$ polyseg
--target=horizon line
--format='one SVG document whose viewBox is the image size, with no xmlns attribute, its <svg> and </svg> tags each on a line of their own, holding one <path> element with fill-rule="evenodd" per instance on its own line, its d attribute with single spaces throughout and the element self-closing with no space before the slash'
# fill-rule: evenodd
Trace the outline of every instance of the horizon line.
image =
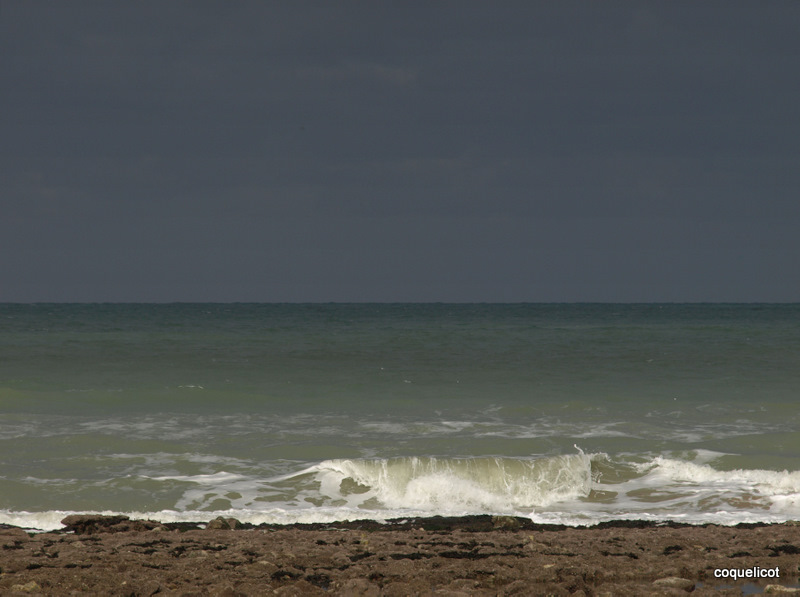
<svg viewBox="0 0 800 597">
<path fill-rule="evenodd" d="M 718 301 L 700 300 L 678 301 L 594 301 L 590 300 L 564 301 L 212 301 L 188 301 L 178 300 L 176 301 L 0 301 L 0 305 L 398 305 L 402 304 L 425 305 L 793 305 L 800 304 L 800 301 Z"/>
</svg>

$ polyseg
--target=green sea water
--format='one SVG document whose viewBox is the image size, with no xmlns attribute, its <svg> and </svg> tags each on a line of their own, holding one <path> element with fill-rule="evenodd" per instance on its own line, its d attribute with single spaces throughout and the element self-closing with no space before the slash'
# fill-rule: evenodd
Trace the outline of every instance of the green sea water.
<svg viewBox="0 0 800 597">
<path fill-rule="evenodd" d="M 66 512 L 123 512 L 164 520 L 207 520 L 223 513 L 254 522 L 285 522 L 443 514 L 504 513 L 545 521 L 583 524 L 618 517 L 729 523 L 800 518 L 800 305 L 716 304 L 0 304 L 0 522 L 54 529 Z"/>
</svg>

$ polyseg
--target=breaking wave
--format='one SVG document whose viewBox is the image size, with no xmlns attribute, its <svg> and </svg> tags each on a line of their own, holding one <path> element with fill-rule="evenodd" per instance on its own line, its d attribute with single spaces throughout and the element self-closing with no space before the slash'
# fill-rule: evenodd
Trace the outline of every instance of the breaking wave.
<svg viewBox="0 0 800 597">
<path fill-rule="evenodd" d="M 105 491 L 162 491 L 174 496 L 170 504 L 146 512 L 135 508 L 103 511 L 168 522 L 185 521 L 204 522 L 221 515 L 256 524 L 324 523 L 345 520 L 369 519 L 382 521 L 399 518 L 444 515 L 494 514 L 527 517 L 535 522 L 584 525 L 615 519 L 672 520 L 694 523 L 780 522 L 800 519 L 800 471 L 736 468 L 736 456 L 705 450 L 692 450 L 682 453 L 623 455 L 587 454 L 580 450 L 573 454 L 535 457 L 416 457 L 332 459 L 276 476 L 245 469 L 232 460 L 213 461 L 214 470 L 195 474 L 133 475 L 109 480 L 102 485 Z M 59 528 L 61 519 L 73 511 L 49 510 L 40 512 L 0 509 L 0 523 L 39 529 Z"/>
<path fill-rule="evenodd" d="M 333 500 L 342 500 L 353 506 L 411 510 L 435 513 L 523 512 L 564 500 L 585 497 L 591 489 L 591 458 L 582 452 L 578 454 L 532 459 L 494 457 L 462 458 L 410 457 L 386 459 L 341 459 L 325 461 L 303 472 L 313 474 L 320 482 L 320 493 Z"/>
</svg>

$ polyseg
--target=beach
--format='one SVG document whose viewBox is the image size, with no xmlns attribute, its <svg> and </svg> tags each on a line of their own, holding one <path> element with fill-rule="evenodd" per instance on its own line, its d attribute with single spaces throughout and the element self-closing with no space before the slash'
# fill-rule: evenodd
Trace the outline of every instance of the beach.
<svg viewBox="0 0 800 597">
<path fill-rule="evenodd" d="M 401 595 L 558 595 L 749 594 L 798 584 L 800 499 L 800 416 L 797 405 L 800 305 L 280 304 L 0 305 L 0 595 L 260 595 L 264 594 Z"/>
<path fill-rule="evenodd" d="M 800 526 L 794 523 L 726 526 L 617 521 L 586 527 L 535 524 L 522 518 L 492 516 L 436 517 L 378 522 L 368 520 L 328 524 L 248 525 L 223 517 L 204 524 L 139 521 L 120 516 L 74 515 L 66 518 L 62 530 L 29 534 L 22 529 L 5 525 L 0 531 L 0 593 L 7 595 L 269 595 L 683 595 L 731 595 L 788 592 L 797 587 L 800 558 Z M 744 577 L 732 580 L 730 573 Z"/>
</svg>

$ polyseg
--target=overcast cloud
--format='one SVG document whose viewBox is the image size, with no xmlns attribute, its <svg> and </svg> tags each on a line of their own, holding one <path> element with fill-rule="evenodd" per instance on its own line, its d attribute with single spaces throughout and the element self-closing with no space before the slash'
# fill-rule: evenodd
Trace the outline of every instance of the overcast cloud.
<svg viewBox="0 0 800 597">
<path fill-rule="evenodd" d="M 800 5 L 799 1 L 458 2 L 54 2 L 4 0 L 0 2 L 0 301 L 799 301 L 800 297 Z"/>
</svg>

